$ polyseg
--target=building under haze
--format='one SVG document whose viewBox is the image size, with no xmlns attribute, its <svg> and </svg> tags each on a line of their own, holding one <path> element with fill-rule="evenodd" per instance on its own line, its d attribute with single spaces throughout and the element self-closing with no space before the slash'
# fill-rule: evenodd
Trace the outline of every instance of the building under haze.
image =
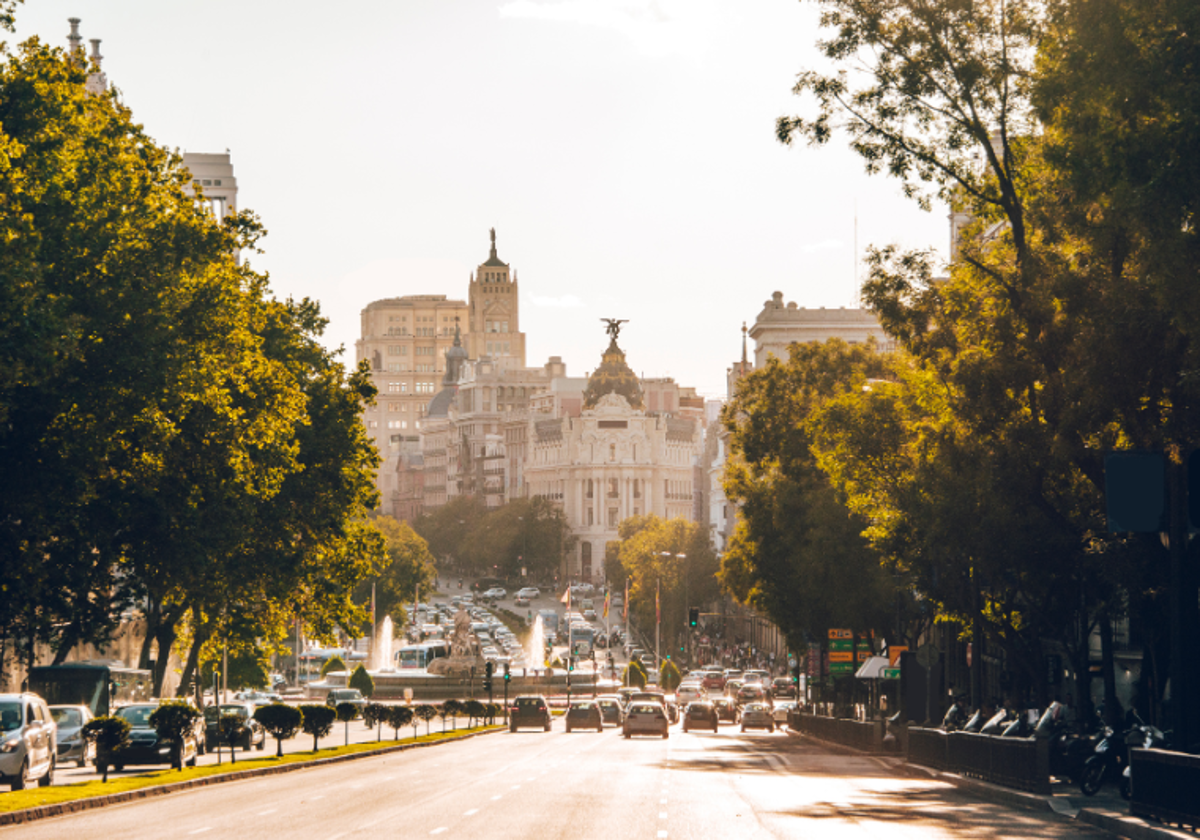
<svg viewBox="0 0 1200 840">
<path fill-rule="evenodd" d="M 782 292 L 776 291 L 763 307 L 749 331 L 749 338 L 755 342 L 754 355 L 755 368 L 765 366 L 768 355 L 773 355 L 783 361 L 788 359 L 788 346 L 793 343 L 823 342 L 835 337 L 852 344 L 867 342 L 872 336 L 883 350 L 892 344 L 875 315 L 868 310 L 856 308 L 844 308 L 830 309 L 823 307 L 812 309 L 798 306 L 795 302 L 784 303 Z"/>
</svg>

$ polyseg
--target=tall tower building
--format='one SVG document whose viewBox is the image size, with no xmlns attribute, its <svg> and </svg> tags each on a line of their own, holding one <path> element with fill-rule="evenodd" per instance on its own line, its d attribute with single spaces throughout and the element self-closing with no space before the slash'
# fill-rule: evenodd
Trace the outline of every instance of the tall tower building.
<svg viewBox="0 0 1200 840">
<path fill-rule="evenodd" d="M 505 370 L 525 367 L 525 336 L 519 329 L 519 292 L 516 271 L 510 272 L 510 266 L 498 258 L 496 244 L 496 235 L 494 227 L 491 231 L 491 248 L 488 260 L 479 266 L 470 279 L 469 292 L 469 317 L 467 333 L 467 351 L 471 360 L 489 357 L 495 361 L 498 369 Z"/>
</svg>

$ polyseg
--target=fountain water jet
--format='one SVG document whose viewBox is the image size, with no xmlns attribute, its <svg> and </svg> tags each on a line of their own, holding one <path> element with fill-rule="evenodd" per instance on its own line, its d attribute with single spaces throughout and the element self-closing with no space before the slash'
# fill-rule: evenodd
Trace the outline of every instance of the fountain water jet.
<svg viewBox="0 0 1200 840">
<path fill-rule="evenodd" d="M 533 668 L 540 670 L 545 667 L 546 658 L 545 653 L 545 635 L 542 615 L 538 615 L 535 619 L 530 635 L 527 659 Z"/>
<path fill-rule="evenodd" d="M 393 653 L 393 623 L 390 616 L 385 616 L 376 629 L 376 633 L 372 646 L 371 660 L 367 669 L 371 671 L 394 670 Z"/>
</svg>

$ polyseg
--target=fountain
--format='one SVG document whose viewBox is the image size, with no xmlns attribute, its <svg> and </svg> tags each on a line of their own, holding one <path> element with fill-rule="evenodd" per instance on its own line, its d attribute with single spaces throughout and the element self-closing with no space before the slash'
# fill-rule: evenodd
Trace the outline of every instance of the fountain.
<svg viewBox="0 0 1200 840">
<path fill-rule="evenodd" d="M 371 649 L 371 658 L 368 667 L 368 671 L 394 671 L 393 652 L 393 623 L 390 616 L 385 616 L 378 625 Z"/>
<path fill-rule="evenodd" d="M 527 659 L 531 667 L 540 670 L 545 666 L 546 659 L 545 652 L 545 639 L 542 615 L 537 615 L 533 624 L 528 644 Z"/>
</svg>

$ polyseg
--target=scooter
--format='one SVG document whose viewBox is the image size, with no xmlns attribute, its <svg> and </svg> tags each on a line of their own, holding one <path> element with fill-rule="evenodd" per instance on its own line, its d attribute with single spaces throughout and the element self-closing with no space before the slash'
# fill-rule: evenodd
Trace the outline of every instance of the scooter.
<svg viewBox="0 0 1200 840">
<path fill-rule="evenodd" d="M 1102 739 L 1095 746 L 1093 755 L 1084 763 L 1080 779 L 1080 789 L 1087 796 L 1095 795 L 1107 779 L 1113 777 L 1121 778 L 1128 763 L 1128 743 L 1139 743 L 1140 731 L 1147 727 L 1134 715 L 1131 727 L 1118 737 L 1112 727 L 1104 726 Z"/>
<path fill-rule="evenodd" d="M 1165 733 L 1152 725 L 1143 725 L 1134 730 L 1126 740 L 1128 746 L 1137 746 L 1144 749 L 1163 748 L 1170 748 L 1170 733 Z M 1126 800 L 1130 800 L 1132 793 L 1132 762 L 1127 762 L 1120 779 L 1119 790 L 1121 797 Z"/>
</svg>

